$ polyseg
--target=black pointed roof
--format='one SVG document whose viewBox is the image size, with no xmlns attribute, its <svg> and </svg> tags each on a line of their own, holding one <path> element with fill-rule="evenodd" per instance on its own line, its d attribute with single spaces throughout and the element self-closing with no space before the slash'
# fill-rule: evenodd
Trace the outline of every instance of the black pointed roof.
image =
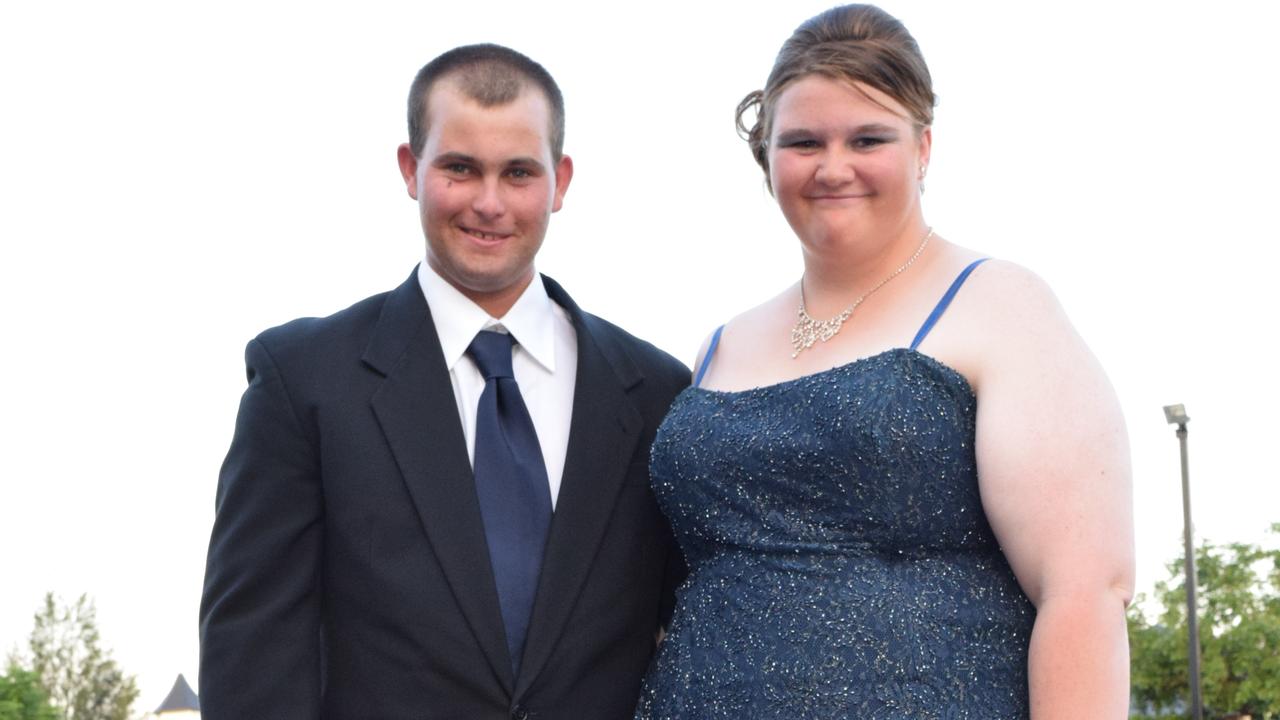
<svg viewBox="0 0 1280 720">
<path fill-rule="evenodd" d="M 198 698 L 185 679 L 183 675 L 179 674 L 171 690 L 160 706 L 155 710 L 156 714 L 177 711 L 199 711 L 200 707 Z"/>
</svg>

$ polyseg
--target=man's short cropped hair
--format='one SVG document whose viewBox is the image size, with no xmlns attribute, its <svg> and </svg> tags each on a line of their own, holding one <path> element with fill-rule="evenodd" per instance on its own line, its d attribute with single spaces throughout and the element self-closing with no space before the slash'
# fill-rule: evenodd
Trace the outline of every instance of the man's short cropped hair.
<svg viewBox="0 0 1280 720">
<path fill-rule="evenodd" d="M 447 76 L 457 81 L 460 88 L 466 95 L 486 108 L 513 102 L 525 87 L 534 86 L 543 93 L 549 103 L 551 114 L 550 141 L 553 161 L 558 162 L 562 156 L 564 133 L 564 106 L 561 92 L 553 78 L 541 65 L 517 51 L 495 44 L 477 44 L 458 47 L 441 54 L 421 68 L 414 79 L 408 99 L 408 124 L 411 149 L 415 157 L 420 157 L 426 142 L 428 113 L 427 102 L 431 89 L 437 81 Z"/>
</svg>

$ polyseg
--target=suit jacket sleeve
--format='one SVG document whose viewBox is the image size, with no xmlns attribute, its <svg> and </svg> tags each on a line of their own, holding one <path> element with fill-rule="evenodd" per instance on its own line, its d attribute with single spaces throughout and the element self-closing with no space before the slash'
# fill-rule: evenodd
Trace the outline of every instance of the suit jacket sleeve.
<svg viewBox="0 0 1280 720">
<path fill-rule="evenodd" d="M 250 342 L 245 352 L 249 385 L 241 400 L 234 437 L 219 477 L 216 499 L 216 515 L 209 548 L 200 617 L 200 696 L 204 720 L 231 718 L 319 718 L 322 687 L 320 607 L 323 505 L 316 443 L 290 398 L 288 384 L 261 338 Z"/>
</svg>

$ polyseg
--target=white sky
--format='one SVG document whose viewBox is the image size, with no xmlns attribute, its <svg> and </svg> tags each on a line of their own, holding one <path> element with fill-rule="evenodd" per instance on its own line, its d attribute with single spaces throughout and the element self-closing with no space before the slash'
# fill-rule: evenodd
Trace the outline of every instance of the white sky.
<svg viewBox="0 0 1280 720">
<path fill-rule="evenodd" d="M 140 712 L 156 707 L 179 671 L 196 684 L 198 603 L 216 479 L 243 386 L 242 346 L 258 331 L 300 315 L 326 314 L 402 282 L 424 250 L 420 227 L 395 165 L 408 85 L 420 64 L 453 45 L 490 40 L 519 48 L 547 66 L 564 90 L 575 178 L 538 263 L 584 305 L 688 361 L 712 327 L 796 280 L 799 250 L 731 122 L 741 95 L 762 85 L 779 44 L 797 24 L 830 3 L 437 3 L 410 3 L 268 3 L 80 2 L 6 3 L 0 16 L 0 302 L 5 340 L 0 359 L 0 541 L 5 555 L 0 602 L 0 653 L 23 644 L 44 591 L 96 597 L 104 641 L 141 684 Z M 925 207 L 927 220 L 951 240 L 1024 264 L 1045 276 L 1108 371 L 1125 409 L 1133 446 L 1140 589 L 1166 576 L 1162 564 L 1180 553 L 1181 513 L 1177 444 L 1160 406 L 1184 401 L 1191 416 L 1192 481 L 1198 533 L 1214 540 L 1259 541 L 1280 512 L 1274 446 L 1277 234 L 1272 206 L 1280 147 L 1271 125 L 1277 117 L 1275 20 L 1263 4 L 898 2 L 884 4 L 913 30 L 930 64 L 940 98 Z"/>
</svg>

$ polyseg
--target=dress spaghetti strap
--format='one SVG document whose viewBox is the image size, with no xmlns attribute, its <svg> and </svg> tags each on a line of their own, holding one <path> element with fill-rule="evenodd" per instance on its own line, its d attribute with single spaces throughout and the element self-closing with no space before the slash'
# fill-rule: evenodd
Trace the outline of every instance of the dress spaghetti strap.
<svg viewBox="0 0 1280 720">
<path fill-rule="evenodd" d="M 916 350 L 919 345 L 925 338 L 946 310 L 960 288 L 974 269 L 989 258 L 981 258 L 976 260 L 963 269 L 937 304 L 917 333 L 910 346 L 910 350 Z"/>
<path fill-rule="evenodd" d="M 693 382 L 694 388 L 699 386 L 709 366 L 718 345 L 724 325 L 720 325 L 715 331 L 710 342 L 702 362 L 699 367 Z"/>
</svg>

